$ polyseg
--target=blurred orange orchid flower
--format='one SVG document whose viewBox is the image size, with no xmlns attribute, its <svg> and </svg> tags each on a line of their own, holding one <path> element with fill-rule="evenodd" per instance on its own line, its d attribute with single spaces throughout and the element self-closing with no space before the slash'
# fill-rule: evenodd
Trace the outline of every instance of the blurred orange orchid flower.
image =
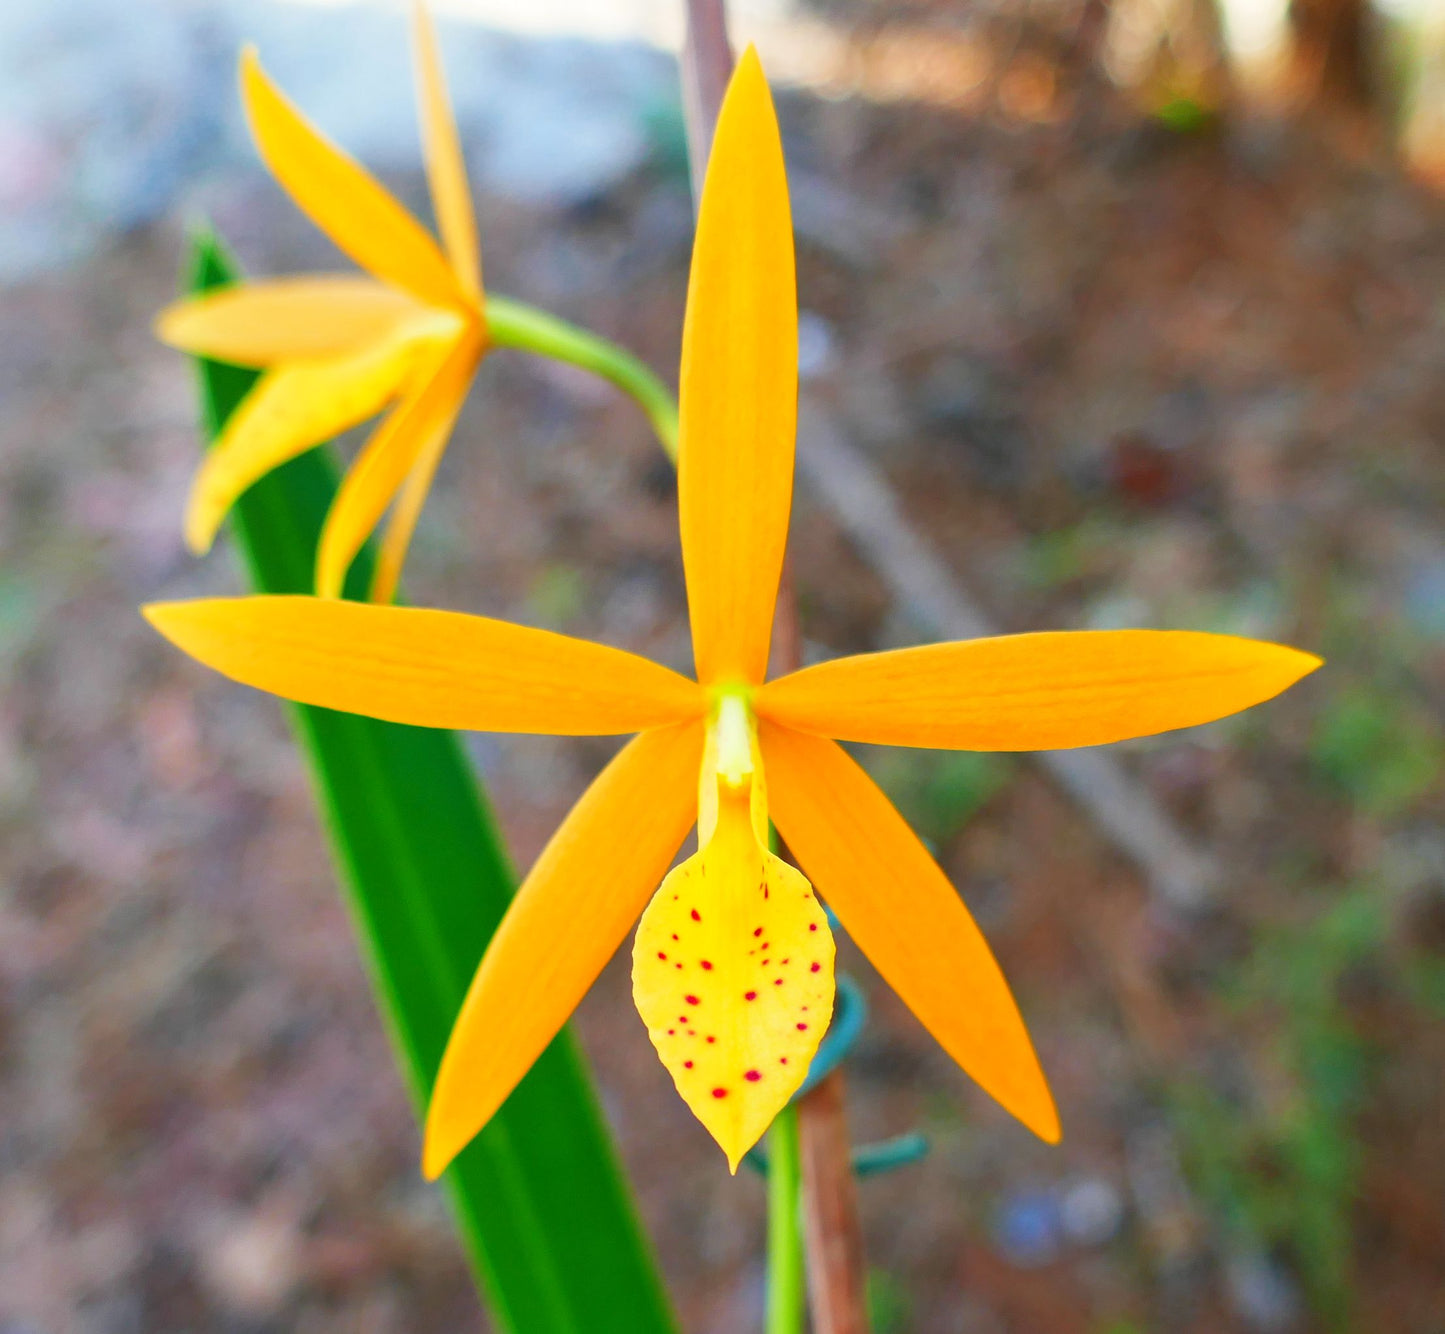
<svg viewBox="0 0 1445 1334">
<path fill-rule="evenodd" d="M 391 406 L 344 480 L 322 532 L 317 555 L 317 592 L 337 597 L 355 555 L 395 499 L 395 506 L 378 554 L 371 596 L 390 601 L 420 509 L 488 339 L 477 237 L 466 174 L 432 27 L 422 0 L 415 1 L 412 21 L 426 166 L 445 251 L 387 190 L 311 126 L 267 77 L 253 48 L 243 52 L 240 68 L 242 98 L 259 151 L 279 183 L 334 243 L 372 276 L 319 275 L 255 282 L 174 303 L 157 318 L 159 338 L 188 352 L 265 370 L 257 386 L 227 423 L 194 480 L 185 517 L 186 541 L 198 555 L 209 548 L 228 509 L 251 484 L 289 459 Z"/>
<path fill-rule="evenodd" d="M 633 954 L 634 1001 L 679 1092 L 736 1165 L 801 1083 L 832 1012 L 834 948 L 814 883 L 855 941 L 947 1051 L 1005 1107 L 1049 1142 L 1060 1132 L 1053 1102 L 1016 1005 L 986 942 L 953 887 L 884 795 L 833 739 L 911 746 L 1007 751 L 1092 745 L 1208 722 L 1270 698 L 1319 665 L 1317 657 L 1286 647 L 1220 635 L 1146 630 L 1033 634 L 950 643 L 840 659 L 764 680 L 791 503 L 797 384 L 795 261 L 782 150 L 771 99 L 755 52 L 740 60 L 720 116 L 700 208 L 684 332 L 681 375 L 680 524 L 697 680 L 620 650 L 476 616 L 297 597 L 260 597 L 153 605 L 146 615 L 184 651 L 236 679 L 299 701 L 418 725 L 574 735 L 639 732 L 592 783 L 534 864 L 479 967 L 442 1062 L 429 1110 L 423 1167 L 434 1177 L 485 1124 L 573 1010 L 640 914 Z M 787 865 L 767 850 L 769 815 L 804 870 Z M 695 820 L 699 851 L 667 871 Z"/>
</svg>

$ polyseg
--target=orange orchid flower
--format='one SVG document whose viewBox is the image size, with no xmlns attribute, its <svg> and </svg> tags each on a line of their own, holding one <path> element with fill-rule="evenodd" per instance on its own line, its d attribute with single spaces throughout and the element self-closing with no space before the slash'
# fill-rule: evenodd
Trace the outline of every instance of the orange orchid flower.
<svg viewBox="0 0 1445 1334">
<path fill-rule="evenodd" d="M 433 31 L 425 6 L 416 0 L 413 27 L 427 173 L 446 253 L 388 191 L 310 125 L 267 77 L 253 48 L 244 51 L 239 69 L 243 102 L 258 149 L 277 180 L 320 228 L 371 276 L 327 274 L 254 282 L 177 302 L 160 314 L 156 331 L 162 340 L 185 351 L 265 370 L 257 386 L 226 425 L 195 477 L 184 520 L 187 542 L 198 555 L 209 548 L 228 509 L 252 483 L 290 458 L 389 408 L 344 481 L 325 523 L 317 554 L 317 592 L 338 596 L 351 563 L 392 502 L 396 502 L 378 555 L 372 592 L 375 601 L 391 600 L 419 512 L 476 369 L 489 344 L 476 229 L 465 170 Z"/>
<path fill-rule="evenodd" d="M 801 1084 L 833 1009 L 833 941 L 814 884 L 864 953 L 951 1055 L 1005 1107 L 1049 1142 L 1060 1133 L 1054 1104 L 1014 1000 L 984 939 L 955 890 L 889 801 L 835 740 L 988 751 L 1093 745 L 1204 723 L 1270 698 L 1319 665 L 1319 659 L 1288 647 L 1220 635 L 1146 630 L 1031 634 L 927 646 L 831 661 L 766 681 L 771 629 L 791 505 L 797 382 L 794 255 L 783 156 L 771 99 L 755 52 L 741 59 L 721 111 L 701 204 L 688 298 L 681 369 L 680 523 L 697 680 L 617 649 L 477 616 L 290 596 L 152 605 L 146 615 L 183 650 L 233 678 L 294 700 L 417 725 L 573 735 L 636 733 L 574 807 L 528 874 L 476 974 L 440 1068 L 427 1119 L 424 1170 L 435 1177 L 482 1127 L 566 1020 L 640 915 L 632 958 L 635 1003 L 680 1094 L 720 1144 L 732 1169 Z M 790 867 L 767 849 L 770 816 L 803 869 Z M 694 821 L 700 850 L 667 872 Z"/>
</svg>

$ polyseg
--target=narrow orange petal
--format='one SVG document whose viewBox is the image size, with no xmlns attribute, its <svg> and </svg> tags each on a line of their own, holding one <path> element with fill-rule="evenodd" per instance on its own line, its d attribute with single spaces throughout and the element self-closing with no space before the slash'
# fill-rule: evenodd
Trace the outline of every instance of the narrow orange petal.
<svg viewBox="0 0 1445 1334">
<path fill-rule="evenodd" d="M 802 734 L 763 720 L 759 724 L 761 747 L 769 773 L 771 808 L 781 836 L 854 941 L 940 1044 L 988 1092 L 1043 1139 L 1054 1143 L 1059 1137 L 1058 1115 L 1026 1029 L 1005 980 L 985 940 L 954 888 L 885 796 L 855 762 L 832 741 Z"/>
<path fill-rule="evenodd" d="M 1322 664 L 1316 656 L 1281 645 L 1223 635 L 1181 631 L 1123 630 L 1034 633 L 932 645 L 828 661 L 766 684 L 754 695 L 757 714 L 792 728 L 846 740 L 895 745 L 991 751 L 1047 750 L 1102 744 L 1210 722 L 1272 698 Z"/>
<path fill-rule="evenodd" d="M 750 48 L 739 62 L 721 109 L 700 205 L 687 302 L 680 377 L 679 505 L 682 545 L 698 679 L 705 684 L 761 682 L 766 669 L 772 618 L 787 535 L 793 478 L 797 393 L 797 316 L 792 229 L 782 148 L 770 93 L 755 51 Z"/>
<path fill-rule="evenodd" d="M 425 0 L 413 0 L 413 43 L 417 67 L 418 91 L 425 160 L 435 214 L 452 269 L 461 287 L 473 298 L 481 295 L 481 270 L 479 248 L 469 182 L 432 23 Z"/>
<path fill-rule="evenodd" d="M 696 816 L 691 784 L 701 755 L 702 727 L 694 722 L 644 733 L 629 743 L 597 778 L 554 835 L 522 885 L 484 957 L 455 1024 L 440 1067 L 427 1116 L 423 1171 L 434 1179 L 486 1123 L 564 1023 L 623 939 L 657 885 Z"/>
<path fill-rule="evenodd" d="M 706 694 L 693 682 L 642 657 L 607 646 L 492 619 L 439 610 L 393 607 L 303 596 L 254 596 L 149 605 L 142 610 L 158 631 L 188 654 L 232 679 L 298 702 L 419 726 L 556 735 L 621 735 L 703 715 Z"/>
<path fill-rule="evenodd" d="M 439 464 L 450 438 L 456 415 L 455 411 L 435 423 L 429 439 L 425 440 L 397 496 L 382 539 L 378 546 L 369 597 L 372 602 L 387 603 L 395 599 L 410 542 Z"/>
<path fill-rule="evenodd" d="M 704 847 L 668 875 L 641 919 L 635 941 L 632 973 L 635 1004 L 680 1095 L 725 1152 L 732 1172 L 802 1083 L 832 1014 L 834 945 L 825 915 L 804 876 L 758 843 L 748 790 L 731 791 L 714 777 L 718 797 L 714 832 Z"/>
<path fill-rule="evenodd" d="M 411 323 L 391 335 L 347 355 L 285 364 L 265 373 L 228 420 L 199 467 L 188 498 L 184 527 L 187 544 L 197 553 L 207 550 L 231 505 L 255 481 L 288 460 L 381 411 L 413 373 L 427 343 L 422 338 L 410 336 Z"/>
<path fill-rule="evenodd" d="M 257 148 L 273 175 L 314 223 L 347 255 L 378 278 L 409 291 L 423 301 L 436 306 L 466 304 L 465 295 L 433 238 L 370 174 L 317 131 L 271 81 L 262 68 L 254 48 L 246 48 L 241 57 L 241 95 Z"/>
<path fill-rule="evenodd" d="M 468 334 L 441 355 L 434 372 L 419 383 L 374 432 L 343 479 L 323 525 L 317 549 L 316 592 L 322 597 L 339 597 L 352 562 L 403 485 L 420 455 L 441 438 L 444 447 L 481 356 L 481 342 Z"/>
<path fill-rule="evenodd" d="M 182 300 L 163 309 L 154 326 L 159 340 L 190 353 L 244 366 L 267 367 L 279 362 L 351 355 L 394 334 L 400 326 L 418 317 L 426 308 L 399 290 L 360 275 L 318 275 L 251 282 Z"/>
</svg>

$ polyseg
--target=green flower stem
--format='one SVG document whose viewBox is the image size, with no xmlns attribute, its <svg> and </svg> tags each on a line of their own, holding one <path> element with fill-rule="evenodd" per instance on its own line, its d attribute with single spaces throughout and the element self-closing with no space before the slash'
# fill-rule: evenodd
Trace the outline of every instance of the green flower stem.
<svg viewBox="0 0 1445 1334">
<path fill-rule="evenodd" d="M 804 1255 L 800 1219 L 800 1143 L 796 1108 L 790 1104 L 778 1114 L 769 1133 L 768 1206 L 768 1269 L 766 1334 L 802 1334 L 804 1326 Z"/>
<path fill-rule="evenodd" d="M 508 298 L 488 294 L 486 298 L 486 318 L 493 345 L 512 347 L 573 364 L 605 378 L 634 399 L 643 410 L 668 457 L 676 464 L 678 445 L 678 409 L 674 395 L 652 370 L 637 358 L 611 342 L 539 310 Z"/>
</svg>

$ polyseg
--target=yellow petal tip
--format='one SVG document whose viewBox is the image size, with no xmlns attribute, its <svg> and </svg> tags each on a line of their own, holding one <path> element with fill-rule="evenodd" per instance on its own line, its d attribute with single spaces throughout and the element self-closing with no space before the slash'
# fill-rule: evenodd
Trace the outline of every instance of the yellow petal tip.
<svg viewBox="0 0 1445 1334">
<path fill-rule="evenodd" d="M 455 1157 L 457 1150 L 444 1151 L 428 1134 L 423 1150 L 421 1168 L 424 1178 L 429 1181 L 436 1181 L 443 1175 Z"/>
<path fill-rule="evenodd" d="M 183 524 L 183 540 L 189 552 L 194 556 L 204 556 L 211 548 L 225 512 L 215 512 L 212 506 L 201 503 L 198 497 L 189 502 Z"/>
<path fill-rule="evenodd" d="M 164 638 L 174 644 L 178 644 L 177 633 L 178 623 L 184 619 L 189 604 L 185 602 L 161 602 L 141 605 L 140 612 L 148 623 Z"/>
<path fill-rule="evenodd" d="M 1057 1145 L 1062 1137 L 1060 1118 L 1052 1092 L 1031 1044 L 1025 1036 L 1026 1051 L 1022 1052 L 1016 1069 L 1019 1074 L 1005 1087 L 996 1086 L 987 1090 L 1001 1102 L 1005 1109 L 1041 1140 L 1050 1145 Z"/>
<path fill-rule="evenodd" d="M 1062 1139 L 1062 1129 L 1056 1107 L 1050 1097 L 1046 1107 L 1040 1109 L 1032 1120 L 1026 1123 L 1039 1138 L 1049 1145 L 1058 1145 Z"/>
<path fill-rule="evenodd" d="M 177 339 L 176 327 L 182 311 L 191 303 L 188 299 L 169 304 L 156 314 L 152 323 L 152 333 L 156 340 L 167 346 L 181 350 L 186 350 Z"/>
</svg>

